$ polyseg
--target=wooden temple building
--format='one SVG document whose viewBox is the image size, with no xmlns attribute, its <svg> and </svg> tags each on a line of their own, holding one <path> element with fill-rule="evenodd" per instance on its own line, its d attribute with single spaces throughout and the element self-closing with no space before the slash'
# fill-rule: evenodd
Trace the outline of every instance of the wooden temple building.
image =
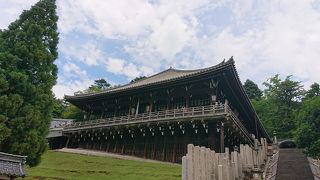
<svg viewBox="0 0 320 180">
<path fill-rule="evenodd" d="M 224 61 L 217 65 L 207 68 L 195 70 L 178 70 L 171 68 L 142 80 L 93 94 L 84 94 L 72 96 L 65 96 L 66 100 L 86 112 L 86 121 L 73 123 L 63 128 L 63 134 L 68 137 L 67 148 L 81 148 L 98 150 L 171 162 L 180 163 L 182 156 L 186 154 L 187 144 L 205 146 L 217 152 L 223 152 L 225 147 L 233 148 L 241 143 L 254 144 L 254 137 L 259 138 L 263 137 L 271 141 L 259 119 L 240 81 L 235 66 L 232 56 L 228 61 Z"/>
</svg>

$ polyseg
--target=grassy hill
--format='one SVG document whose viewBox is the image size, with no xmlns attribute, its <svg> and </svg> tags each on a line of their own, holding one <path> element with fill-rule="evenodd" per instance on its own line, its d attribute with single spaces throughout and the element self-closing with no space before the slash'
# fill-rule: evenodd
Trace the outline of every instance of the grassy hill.
<svg viewBox="0 0 320 180">
<path fill-rule="evenodd" d="M 67 153 L 60 152 L 48 151 L 43 155 L 41 164 L 36 167 L 30 168 L 27 169 L 27 176 L 25 179 L 72 179 L 83 180 L 87 179 L 102 180 L 181 180 L 181 165 L 160 164 L 147 162 L 117 159 L 113 158 L 90 156 Z"/>
</svg>

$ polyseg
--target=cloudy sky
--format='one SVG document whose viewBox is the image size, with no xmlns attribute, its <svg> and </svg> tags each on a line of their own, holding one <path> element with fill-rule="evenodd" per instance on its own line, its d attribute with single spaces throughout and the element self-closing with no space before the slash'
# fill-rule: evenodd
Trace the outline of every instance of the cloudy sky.
<svg viewBox="0 0 320 180">
<path fill-rule="evenodd" d="M 208 67 L 234 56 L 241 80 L 252 79 L 262 88 L 261 83 L 278 72 L 282 77 L 292 74 L 294 79 L 301 81 L 307 88 L 312 82 L 320 82 L 320 0 L 244 0 L 240 1 L 226 0 L 159 0 L 57 0 L 58 24 L 60 34 L 59 57 L 56 61 L 59 71 L 57 84 L 53 89 L 56 96 L 61 99 L 64 94 L 72 94 L 76 91 L 84 89 L 92 84 L 95 79 L 104 78 L 112 84 L 123 84 L 138 76 L 147 76 L 171 67 L 179 69 L 191 69 Z M 23 9 L 29 9 L 37 0 L 0 0 L 0 28 L 4 29 L 19 16 Z"/>
</svg>

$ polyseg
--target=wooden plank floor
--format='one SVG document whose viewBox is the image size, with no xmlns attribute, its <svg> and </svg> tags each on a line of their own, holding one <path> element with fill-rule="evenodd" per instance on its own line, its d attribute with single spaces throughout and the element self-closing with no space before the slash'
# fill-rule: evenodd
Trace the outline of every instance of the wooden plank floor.
<svg viewBox="0 0 320 180">
<path fill-rule="evenodd" d="M 280 149 L 279 154 L 278 166 L 277 171 L 276 180 L 313 180 L 314 178 L 308 162 L 307 158 L 303 153 L 302 149 Z"/>
</svg>

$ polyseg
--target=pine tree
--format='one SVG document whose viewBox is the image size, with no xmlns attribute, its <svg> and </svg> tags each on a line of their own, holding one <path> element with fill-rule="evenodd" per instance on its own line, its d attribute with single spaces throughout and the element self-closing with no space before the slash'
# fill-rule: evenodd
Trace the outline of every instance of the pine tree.
<svg viewBox="0 0 320 180">
<path fill-rule="evenodd" d="M 53 62 L 58 57 L 57 48 L 58 40 L 56 6 L 54 0 L 41 0 L 28 10 L 23 12 L 17 20 L 9 25 L 8 29 L 0 32 L 0 132 L 0 151 L 24 155 L 28 155 L 27 163 L 32 166 L 39 163 L 41 154 L 43 154 L 47 146 L 46 136 L 48 132 L 49 125 L 53 108 L 53 99 L 52 86 L 56 83 L 57 75 L 57 68 Z"/>
</svg>

